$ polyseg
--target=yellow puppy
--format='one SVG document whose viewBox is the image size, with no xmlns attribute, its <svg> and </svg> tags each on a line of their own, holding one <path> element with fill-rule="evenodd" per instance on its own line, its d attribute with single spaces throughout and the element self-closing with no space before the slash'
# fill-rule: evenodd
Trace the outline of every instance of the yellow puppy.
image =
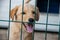
<svg viewBox="0 0 60 40">
<path fill-rule="evenodd" d="M 37 7 L 36 8 L 36 20 L 35 17 L 35 7 L 33 5 L 27 4 L 29 1 L 25 1 L 27 2 L 24 6 L 24 8 L 23 13 L 22 12 L 22 5 L 18 6 L 17 6 L 11 10 L 10 14 L 10 18 L 14 21 L 15 20 L 16 21 L 20 21 L 21 22 L 22 20 L 22 14 L 23 14 L 23 19 L 23 23 L 16 22 L 11 22 L 10 25 L 10 31 L 9 40 L 20 40 L 21 32 L 21 24 L 22 26 L 22 40 L 32 40 L 32 36 L 33 28 L 33 24 L 31 24 L 35 21 L 34 20 L 38 21 L 39 19 L 39 11 Z M 24 22 L 28 22 L 28 23 L 24 23 Z M 30 21 L 32 23 L 29 23 Z"/>
</svg>

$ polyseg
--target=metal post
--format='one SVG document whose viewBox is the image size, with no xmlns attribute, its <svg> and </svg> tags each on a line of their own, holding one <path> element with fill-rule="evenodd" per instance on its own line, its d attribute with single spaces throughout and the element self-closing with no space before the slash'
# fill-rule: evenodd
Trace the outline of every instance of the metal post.
<svg viewBox="0 0 60 40">
<path fill-rule="evenodd" d="M 45 40 L 47 40 L 47 33 L 48 21 L 48 17 L 49 5 L 49 0 L 48 0 L 47 9 L 47 14 L 46 25 L 45 37 Z"/>
</svg>

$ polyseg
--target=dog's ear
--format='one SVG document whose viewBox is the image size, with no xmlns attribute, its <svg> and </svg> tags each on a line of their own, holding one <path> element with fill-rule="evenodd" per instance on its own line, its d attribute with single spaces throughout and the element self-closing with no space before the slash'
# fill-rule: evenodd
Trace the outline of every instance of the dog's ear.
<svg viewBox="0 0 60 40">
<path fill-rule="evenodd" d="M 18 9 L 18 6 L 17 6 L 11 10 L 10 13 L 10 17 L 13 21 L 14 18 L 14 14 L 15 15 Z"/>
<path fill-rule="evenodd" d="M 28 3 L 32 0 L 24 0 L 24 3 Z"/>
<path fill-rule="evenodd" d="M 36 21 L 40 20 L 39 19 L 39 17 L 40 13 L 38 8 L 36 8 Z"/>
</svg>

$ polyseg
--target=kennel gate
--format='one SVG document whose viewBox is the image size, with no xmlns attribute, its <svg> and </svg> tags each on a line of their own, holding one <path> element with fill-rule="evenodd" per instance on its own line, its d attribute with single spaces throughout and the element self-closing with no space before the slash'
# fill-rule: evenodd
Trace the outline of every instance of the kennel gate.
<svg viewBox="0 0 60 40">
<path fill-rule="evenodd" d="M 48 25 L 59 26 L 59 30 L 58 34 L 59 32 L 58 37 L 59 35 L 58 40 L 60 40 L 60 17 L 59 20 L 59 24 L 48 24 L 48 17 L 49 5 L 49 0 L 48 0 L 47 9 L 47 15 L 46 20 L 46 24 L 44 23 L 37 23 L 35 22 L 33 23 L 35 27 L 35 24 L 39 24 L 46 25 L 45 38 L 45 40 L 47 40 L 47 29 Z M 9 40 L 9 34 L 10 26 L 10 22 L 21 22 L 19 21 L 11 21 L 10 18 L 10 14 L 9 16 L 9 20 L 0 20 L 1 21 L 9 22 L 8 33 L 8 40 Z M 22 2 L 22 22 L 21 23 L 29 23 L 27 22 L 23 22 L 23 16 L 24 4 L 24 0 Z M 37 0 L 35 0 L 35 13 L 36 15 L 36 10 Z M 9 6 L 9 10 L 11 10 L 11 1 L 13 0 L 10 0 Z M 21 25 L 21 35 L 20 39 L 22 40 L 22 24 Z M 33 37 L 32 40 L 34 40 L 34 31 L 33 31 L 32 36 Z M 60 10 L 59 12 L 59 18 L 60 16 Z M 34 29 L 35 28 L 34 26 L 33 30 Z M 10 13 L 10 12 L 9 11 L 9 13 Z"/>
</svg>

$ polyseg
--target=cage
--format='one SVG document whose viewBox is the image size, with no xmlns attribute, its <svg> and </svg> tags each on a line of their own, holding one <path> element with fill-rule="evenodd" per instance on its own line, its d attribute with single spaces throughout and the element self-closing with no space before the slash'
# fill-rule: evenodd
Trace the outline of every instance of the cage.
<svg viewBox="0 0 60 40">
<path fill-rule="evenodd" d="M 31 0 L 30 3 L 31 4 L 35 6 L 35 14 L 36 14 L 36 5 L 38 7 L 40 12 L 39 21 L 34 21 L 33 25 L 34 24 L 32 35 L 32 40 L 60 40 L 60 9 L 59 0 Z M 17 5 L 21 5 L 22 3 L 22 13 L 23 13 L 24 7 L 23 8 L 24 4 L 24 0 L 0 0 L 0 40 L 9 40 L 10 29 L 10 25 L 12 25 L 9 23 L 14 22 L 25 23 L 29 23 L 27 22 L 23 22 L 23 14 L 22 15 L 22 21 L 14 21 L 10 20 L 10 10 L 12 9 Z M 21 33 L 20 40 L 23 40 L 23 36 L 22 31 L 24 29 L 21 29 Z M 22 28 L 22 25 L 21 26 Z M 36 15 L 35 15 L 35 16 L 36 16 Z"/>
</svg>

